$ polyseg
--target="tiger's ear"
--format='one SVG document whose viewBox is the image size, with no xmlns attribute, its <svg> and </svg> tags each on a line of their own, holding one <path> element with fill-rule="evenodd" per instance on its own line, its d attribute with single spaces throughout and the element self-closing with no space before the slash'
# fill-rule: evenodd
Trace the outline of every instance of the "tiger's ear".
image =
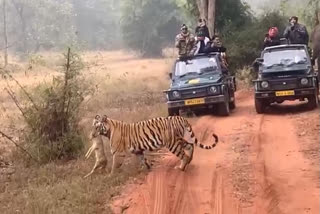
<svg viewBox="0 0 320 214">
<path fill-rule="evenodd" d="M 101 121 L 102 122 L 107 122 L 108 116 L 107 115 L 103 115 Z"/>
<path fill-rule="evenodd" d="M 101 117 L 100 115 L 96 115 L 95 117 L 95 121 L 96 120 L 100 121 Z"/>
</svg>

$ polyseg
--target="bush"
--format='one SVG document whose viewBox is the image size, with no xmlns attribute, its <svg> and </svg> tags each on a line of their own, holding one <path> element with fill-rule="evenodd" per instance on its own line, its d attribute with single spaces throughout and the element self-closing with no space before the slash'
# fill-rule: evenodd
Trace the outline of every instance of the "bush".
<svg viewBox="0 0 320 214">
<path fill-rule="evenodd" d="M 76 157 L 83 147 L 83 140 L 81 135 L 78 131 L 79 111 L 79 107 L 87 94 L 91 92 L 90 88 L 86 86 L 79 72 L 83 67 L 80 57 L 76 54 L 71 53 L 69 48 L 68 53 L 65 57 L 66 61 L 64 65 L 63 75 L 54 78 L 52 84 L 42 84 L 35 88 L 31 93 L 33 99 L 29 94 L 25 99 L 24 107 L 21 110 L 27 123 L 27 131 L 23 136 L 29 152 L 41 163 L 46 163 L 53 160 L 60 159 L 68 159 Z"/>
<path fill-rule="evenodd" d="M 250 86 L 252 85 L 252 80 L 256 79 L 257 77 L 257 73 L 255 73 L 251 67 L 247 66 L 246 66 L 242 69 L 240 69 L 236 71 L 236 78 L 245 84 L 245 85 Z"/>
<path fill-rule="evenodd" d="M 32 54 L 28 56 L 29 60 L 28 58 L 29 67 L 33 65 L 38 65 L 45 66 L 46 64 L 46 62 L 43 56 L 38 54 Z"/>
</svg>

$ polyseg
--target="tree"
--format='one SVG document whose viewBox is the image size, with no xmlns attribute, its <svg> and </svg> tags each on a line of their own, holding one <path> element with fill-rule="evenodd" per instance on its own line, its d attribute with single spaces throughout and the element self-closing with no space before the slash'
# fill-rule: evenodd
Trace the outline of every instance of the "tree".
<svg viewBox="0 0 320 214">
<path fill-rule="evenodd" d="M 138 1 L 126 0 L 122 6 L 121 30 L 124 44 L 129 48 L 140 52 L 142 56 L 161 56 L 163 48 L 170 42 L 171 44 L 175 36 L 178 32 L 180 22 L 179 21 L 178 6 L 170 0 L 152 0 Z"/>
<path fill-rule="evenodd" d="M 216 7 L 216 0 L 197 0 L 197 4 L 200 15 L 200 18 L 207 20 L 207 24 L 209 31 L 210 35 L 214 35 L 215 33 L 215 25 Z"/>
<path fill-rule="evenodd" d="M 74 21 L 78 40 L 86 43 L 86 48 L 93 49 L 111 49 L 119 46 L 121 39 L 121 35 L 119 23 L 120 15 L 120 10 L 118 1 L 110 0 L 73 0 L 72 3 L 76 16 L 74 16 Z"/>
<path fill-rule="evenodd" d="M 8 48 L 7 31 L 7 22 L 6 18 L 7 20 L 6 13 L 6 0 L 3 0 L 3 26 L 4 42 L 4 66 L 7 66 L 8 62 Z"/>
</svg>

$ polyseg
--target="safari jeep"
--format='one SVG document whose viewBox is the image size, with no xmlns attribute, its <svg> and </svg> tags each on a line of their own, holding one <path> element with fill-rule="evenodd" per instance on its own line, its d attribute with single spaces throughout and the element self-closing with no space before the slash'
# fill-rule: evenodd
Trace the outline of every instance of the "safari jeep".
<svg viewBox="0 0 320 214">
<path fill-rule="evenodd" d="M 165 91 L 167 99 L 168 113 L 170 116 L 175 115 L 179 115 L 181 110 L 197 110 L 202 108 L 211 109 L 221 115 L 226 116 L 230 115 L 230 109 L 234 109 L 236 107 L 235 102 L 235 98 L 236 84 L 234 76 L 231 76 L 227 70 L 223 67 L 218 53 L 211 53 L 206 55 L 200 54 L 185 60 L 178 60 L 174 63 L 173 70 L 169 75 L 171 81 L 171 85 L 169 89 Z"/>
<path fill-rule="evenodd" d="M 308 100 L 308 106 L 312 109 L 318 107 L 318 93 L 319 95 L 318 74 L 313 69 L 306 45 L 297 44 L 293 45 L 283 45 L 268 47 L 263 50 L 261 54 L 261 58 L 257 58 L 253 64 L 253 68 L 258 74 L 258 78 L 254 80 L 255 96 L 255 104 L 256 112 L 260 114 L 265 112 L 266 107 L 273 103 L 281 103 L 286 100 L 294 100 L 298 99 L 301 101 Z"/>
</svg>

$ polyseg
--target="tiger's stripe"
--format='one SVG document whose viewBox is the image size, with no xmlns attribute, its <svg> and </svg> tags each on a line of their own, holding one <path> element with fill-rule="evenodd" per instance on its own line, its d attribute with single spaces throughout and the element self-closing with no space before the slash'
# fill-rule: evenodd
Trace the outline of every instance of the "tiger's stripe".
<svg viewBox="0 0 320 214">
<path fill-rule="evenodd" d="M 93 123 L 94 128 L 91 134 L 92 138 L 102 135 L 107 137 L 110 141 L 111 152 L 113 156 L 113 162 L 112 173 L 115 169 L 113 168 L 117 165 L 115 162 L 117 154 L 125 152 L 130 152 L 137 155 L 145 166 L 150 167 L 145 158 L 144 157 L 144 151 L 153 151 L 165 147 L 171 152 L 177 156 L 181 161 L 180 169 L 185 171 L 185 167 L 192 161 L 194 149 L 194 145 L 195 145 L 203 149 L 211 149 L 215 147 L 219 140 L 217 135 L 213 133 L 212 135 L 214 139 L 213 144 L 208 146 L 200 143 L 195 136 L 191 126 L 187 120 L 180 116 L 159 117 L 134 123 L 128 123 L 111 119 L 104 115 L 101 120 L 98 114 Z"/>
</svg>

